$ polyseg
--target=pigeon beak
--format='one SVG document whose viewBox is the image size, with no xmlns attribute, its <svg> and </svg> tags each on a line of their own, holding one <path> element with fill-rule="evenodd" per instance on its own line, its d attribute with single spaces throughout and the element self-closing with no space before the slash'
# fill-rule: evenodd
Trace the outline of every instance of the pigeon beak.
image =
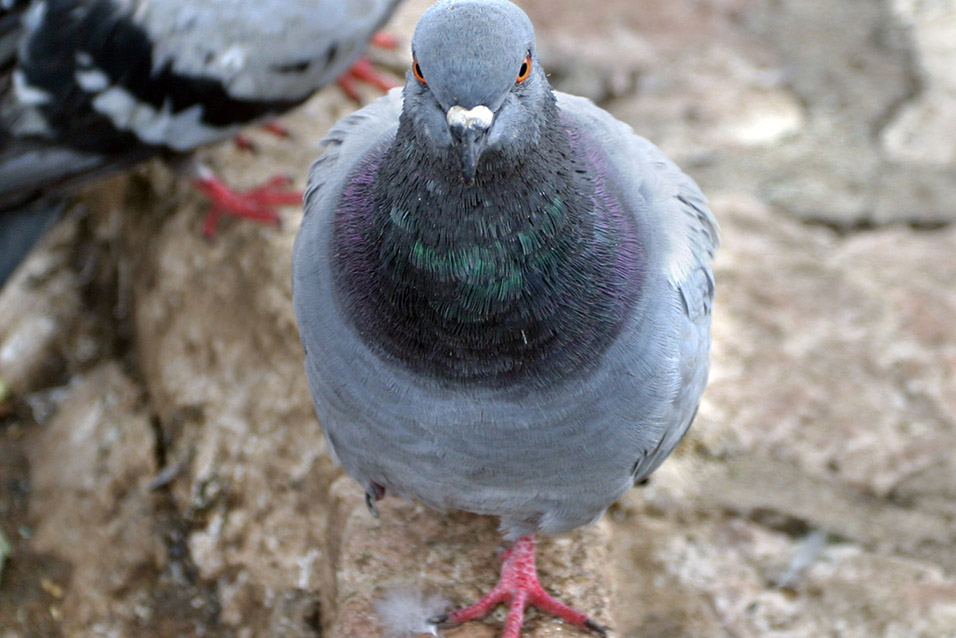
<svg viewBox="0 0 956 638">
<path fill-rule="evenodd" d="M 469 184 L 474 182 L 478 160 L 484 147 L 487 132 L 492 125 L 494 114 L 488 107 L 481 105 L 469 109 L 456 105 L 450 108 L 446 114 L 446 119 L 453 136 L 459 145 L 462 156 L 462 170 L 465 181 Z"/>
</svg>

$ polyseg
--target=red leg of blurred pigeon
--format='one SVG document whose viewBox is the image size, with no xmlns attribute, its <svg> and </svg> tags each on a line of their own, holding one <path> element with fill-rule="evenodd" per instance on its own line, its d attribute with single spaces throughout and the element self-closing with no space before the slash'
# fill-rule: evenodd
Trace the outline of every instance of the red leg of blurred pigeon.
<svg viewBox="0 0 956 638">
<path fill-rule="evenodd" d="M 402 85 L 393 79 L 380 73 L 368 59 L 363 57 L 356 61 L 350 69 L 338 79 L 338 84 L 349 99 L 360 103 L 360 99 L 356 87 L 356 82 L 362 81 L 371 84 L 386 93 L 389 89 Z M 375 32 L 369 44 L 380 48 L 393 49 L 398 46 L 398 40 L 390 34 L 384 31 Z"/>
<path fill-rule="evenodd" d="M 458 624 L 487 616 L 499 603 L 508 603 L 509 609 L 501 638 L 519 638 L 523 620 L 524 611 L 527 606 L 534 606 L 573 625 L 593 632 L 603 637 L 607 636 L 606 629 L 596 623 L 586 615 L 558 601 L 544 590 L 540 584 L 536 570 L 534 536 L 530 535 L 521 538 L 509 549 L 502 554 L 503 563 L 499 582 L 489 593 L 476 603 L 466 608 L 432 619 L 437 624 Z"/>
<path fill-rule="evenodd" d="M 370 45 L 385 49 L 395 49 L 398 45 L 398 39 L 391 34 L 385 31 L 377 31 L 370 40 Z"/>
<path fill-rule="evenodd" d="M 289 130 L 277 121 L 273 121 L 261 125 L 261 129 L 278 137 L 286 138 L 291 137 Z M 237 133 L 234 138 L 237 148 L 244 151 L 256 151 L 256 144 L 244 133 Z"/>
<path fill-rule="evenodd" d="M 234 142 L 236 146 L 239 150 L 246 151 L 252 151 L 255 149 L 255 145 L 252 141 L 246 134 L 242 133 L 237 133 L 234 138 Z"/>
<path fill-rule="evenodd" d="M 337 82 L 348 98 L 356 102 L 361 101 L 355 84 L 360 81 L 367 83 L 385 92 L 402 84 L 378 71 L 374 66 L 371 61 L 366 58 L 359 58 L 348 71 L 339 78 Z"/>
<path fill-rule="evenodd" d="M 289 129 L 277 121 L 272 121 L 261 125 L 262 130 L 268 132 L 277 137 L 287 138 L 291 136 Z"/>
<path fill-rule="evenodd" d="M 210 238 L 214 235 L 219 217 L 224 214 L 242 217 L 263 223 L 279 225 L 279 217 L 273 206 L 299 204 L 303 193 L 288 190 L 291 180 L 284 176 L 277 176 L 257 188 L 244 192 L 234 191 L 218 178 L 210 176 L 194 179 L 195 186 L 210 199 L 212 204 L 203 226 L 203 234 Z"/>
</svg>

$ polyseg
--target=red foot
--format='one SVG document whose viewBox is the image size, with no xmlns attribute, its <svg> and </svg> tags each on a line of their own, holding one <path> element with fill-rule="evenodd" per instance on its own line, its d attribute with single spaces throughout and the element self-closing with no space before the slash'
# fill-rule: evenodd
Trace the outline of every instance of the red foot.
<svg viewBox="0 0 956 638">
<path fill-rule="evenodd" d="M 284 176 L 277 176 L 257 188 L 244 192 L 238 192 L 231 189 L 222 181 L 214 177 L 205 177 L 194 180 L 196 187 L 211 200 L 212 204 L 203 225 L 203 233 L 208 239 L 214 236 L 219 217 L 224 214 L 245 218 L 264 223 L 279 225 L 279 217 L 273 206 L 301 203 L 302 193 L 288 190 L 291 180 Z"/>
<path fill-rule="evenodd" d="M 608 637 L 606 629 L 581 613 L 555 599 L 541 587 L 536 571 L 534 537 L 530 535 L 521 538 L 510 548 L 502 554 L 503 563 L 499 583 L 485 596 L 474 605 L 429 620 L 435 624 L 449 624 L 456 625 L 467 621 L 486 617 L 498 604 L 508 602 L 509 608 L 501 638 L 519 638 L 525 609 L 528 605 L 532 605 L 577 627 L 591 631 L 604 638 Z"/>
<path fill-rule="evenodd" d="M 374 66 L 371 61 L 366 58 L 359 58 L 348 71 L 339 78 L 337 82 L 347 97 L 356 102 L 361 102 L 356 86 L 359 81 L 368 83 L 384 92 L 401 85 L 399 83 L 378 71 Z"/>
</svg>

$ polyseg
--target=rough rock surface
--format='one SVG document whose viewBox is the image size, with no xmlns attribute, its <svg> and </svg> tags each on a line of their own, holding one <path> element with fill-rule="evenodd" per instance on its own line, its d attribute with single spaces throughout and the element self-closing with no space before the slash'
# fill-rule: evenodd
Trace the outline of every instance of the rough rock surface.
<svg viewBox="0 0 956 638">
<path fill-rule="evenodd" d="M 631 491 L 597 526 L 542 543 L 539 566 L 550 589 L 613 627 L 617 637 L 956 637 L 956 298 L 951 290 L 956 279 L 956 158 L 949 134 L 956 122 L 956 4 L 950 0 L 676 0 L 668 2 L 525 0 L 555 85 L 594 98 L 660 145 L 701 182 L 722 225 L 711 383 L 691 435 L 646 487 Z M 288 257 L 301 211 L 286 209 L 282 230 L 228 221 L 211 244 L 199 236 L 205 203 L 165 167 L 154 164 L 90 189 L 0 295 L 0 533 L 11 545 L 0 572 L 0 638 L 62 636 L 390 637 L 397 628 L 383 625 L 376 604 L 403 587 L 458 605 L 471 601 L 495 582 L 500 541 L 493 520 L 458 513 L 445 516 L 399 500 L 384 500 L 378 520 L 367 514 L 360 489 L 329 461 L 311 408 L 291 306 Z M 323 131 L 354 107 L 331 88 L 285 119 L 293 142 L 252 131 L 259 153 L 240 153 L 229 143 L 202 154 L 231 183 L 251 186 L 278 170 L 290 173 L 301 187 Z M 553 638 L 582 634 L 531 612 L 526 638 Z M 500 630 L 501 611 L 491 620 L 441 632 L 450 638 L 492 638 Z M 391 28 L 406 42 L 427 0 L 407 0 Z M 407 52 L 376 53 L 402 74 Z"/>
</svg>

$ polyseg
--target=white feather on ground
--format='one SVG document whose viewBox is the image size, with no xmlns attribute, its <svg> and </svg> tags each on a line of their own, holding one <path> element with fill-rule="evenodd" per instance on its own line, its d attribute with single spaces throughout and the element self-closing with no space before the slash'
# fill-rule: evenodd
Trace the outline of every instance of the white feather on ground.
<svg viewBox="0 0 956 638">
<path fill-rule="evenodd" d="M 426 621 L 431 618 L 444 612 L 449 606 L 449 602 L 438 594 L 426 595 L 420 590 L 407 585 L 390 588 L 376 603 L 375 607 L 385 638 L 410 638 L 423 635 L 438 636 L 435 626 Z"/>
</svg>

